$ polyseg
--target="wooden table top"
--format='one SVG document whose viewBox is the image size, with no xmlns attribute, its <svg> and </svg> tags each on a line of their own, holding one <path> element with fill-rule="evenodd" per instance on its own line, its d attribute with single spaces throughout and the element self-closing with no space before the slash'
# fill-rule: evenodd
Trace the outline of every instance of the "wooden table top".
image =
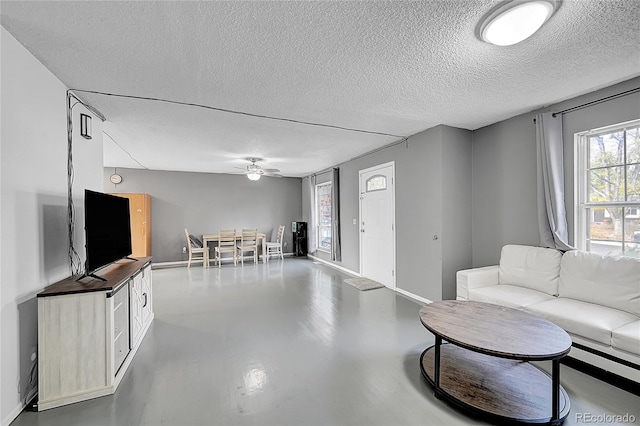
<svg viewBox="0 0 640 426">
<path fill-rule="evenodd" d="M 570 337 L 563 329 L 543 318 L 515 309 L 481 302 L 445 300 L 423 305 L 419 314 L 422 324 L 431 332 L 449 342 L 473 351 L 503 358 L 526 360 L 548 360 L 562 357 L 570 351 L 572 342 Z"/>
<path fill-rule="evenodd" d="M 207 240 L 211 241 L 218 240 L 219 238 L 219 233 L 215 233 L 217 234 L 204 234 L 203 236 L 203 240 Z M 262 239 L 266 238 L 266 234 L 258 232 L 257 235 L 258 239 Z M 236 239 L 240 239 L 242 235 L 242 232 L 236 232 Z"/>
<path fill-rule="evenodd" d="M 41 292 L 37 294 L 37 297 L 45 297 L 77 293 L 94 292 L 98 291 L 113 292 L 117 291 L 134 273 L 148 265 L 151 261 L 152 257 L 140 257 L 135 260 L 127 259 L 122 259 L 96 272 L 96 275 L 103 277 L 106 281 L 99 280 L 93 277 L 85 277 L 78 281 L 79 276 L 72 276 L 48 286 Z"/>
</svg>

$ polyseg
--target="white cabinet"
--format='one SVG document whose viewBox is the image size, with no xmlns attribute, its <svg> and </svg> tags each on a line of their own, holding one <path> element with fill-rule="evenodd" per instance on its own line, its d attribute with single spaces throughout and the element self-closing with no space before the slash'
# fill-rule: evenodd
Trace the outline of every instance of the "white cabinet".
<svg viewBox="0 0 640 426">
<path fill-rule="evenodd" d="M 103 282 L 88 277 L 78 282 L 72 277 L 49 286 L 38 296 L 38 411 L 110 394 L 115 392 L 153 319 L 151 257 L 134 260 L 123 260 L 98 272 L 107 280 Z"/>
<path fill-rule="evenodd" d="M 134 346 L 139 340 L 143 327 L 142 308 L 143 304 L 142 287 L 142 278 L 140 272 L 131 279 L 129 284 L 130 288 L 130 298 L 131 296 L 130 304 L 131 308 L 130 319 L 130 326 L 131 346 Z"/>
<path fill-rule="evenodd" d="M 114 327 L 113 331 L 114 363 L 114 370 L 116 374 L 122 365 L 131 348 L 130 347 L 129 339 L 130 333 L 129 328 L 130 306 L 130 284 L 121 287 L 113 297 L 113 309 Z"/>
<path fill-rule="evenodd" d="M 130 327 L 131 343 L 132 347 L 136 345 L 142 337 L 145 326 L 149 321 L 149 318 L 152 313 L 151 282 L 151 268 L 145 268 L 131 278 L 130 285 L 131 308 L 130 321 Z"/>
<path fill-rule="evenodd" d="M 142 296 L 143 300 L 142 309 L 142 320 L 143 324 L 148 324 L 151 320 L 152 315 L 153 317 L 153 309 L 152 286 L 152 271 L 150 266 L 142 271 Z"/>
</svg>

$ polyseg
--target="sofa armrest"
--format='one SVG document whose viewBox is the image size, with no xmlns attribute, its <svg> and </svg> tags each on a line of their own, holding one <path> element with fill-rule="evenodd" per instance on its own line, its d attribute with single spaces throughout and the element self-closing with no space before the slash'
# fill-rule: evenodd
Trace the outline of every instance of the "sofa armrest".
<svg viewBox="0 0 640 426">
<path fill-rule="evenodd" d="M 457 283 L 457 300 L 468 300 L 469 296 L 469 290 L 499 284 L 499 266 L 497 265 L 490 266 L 457 271 L 456 275 Z"/>
</svg>

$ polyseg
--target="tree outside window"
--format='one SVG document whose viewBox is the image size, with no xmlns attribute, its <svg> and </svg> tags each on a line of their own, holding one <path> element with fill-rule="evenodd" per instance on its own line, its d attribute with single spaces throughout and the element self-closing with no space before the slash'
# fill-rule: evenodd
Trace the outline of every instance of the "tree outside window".
<svg viewBox="0 0 640 426">
<path fill-rule="evenodd" d="M 332 200 L 331 196 L 332 188 L 332 182 L 325 183 L 316 185 L 316 216 L 318 219 L 317 233 L 318 249 L 324 251 L 331 252 L 332 243 L 331 238 L 332 214 Z"/>
<path fill-rule="evenodd" d="M 578 206 L 577 236 L 579 248 L 601 254 L 640 257 L 640 122 L 633 122 L 617 128 L 610 128 L 603 131 L 586 133 L 579 136 L 577 152 L 581 155 L 579 171 L 581 188 L 578 192 L 579 201 Z"/>
</svg>

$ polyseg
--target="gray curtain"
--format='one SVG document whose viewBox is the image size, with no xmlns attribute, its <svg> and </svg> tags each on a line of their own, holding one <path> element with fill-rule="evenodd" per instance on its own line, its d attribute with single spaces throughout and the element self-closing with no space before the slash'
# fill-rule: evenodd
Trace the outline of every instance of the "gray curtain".
<svg viewBox="0 0 640 426">
<path fill-rule="evenodd" d="M 555 118 L 552 112 L 536 115 L 537 175 L 537 188 L 538 222 L 540 241 L 540 246 L 565 250 L 574 249 L 569 244 L 564 195 L 563 139 L 562 132 L 562 117 L 559 113 Z"/>
<path fill-rule="evenodd" d="M 309 222 L 307 228 L 307 236 L 308 252 L 314 254 L 317 250 L 317 228 L 316 207 L 315 202 L 316 198 L 315 196 L 316 176 L 311 174 L 308 179 L 309 208 Z"/>
<path fill-rule="evenodd" d="M 341 249 L 340 226 L 340 197 L 339 174 L 339 168 L 333 168 L 331 201 L 332 211 L 331 213 L 332 217 L 331 243 L 332 241 L 332 261 L 341 261 Z"/>
</svg>

